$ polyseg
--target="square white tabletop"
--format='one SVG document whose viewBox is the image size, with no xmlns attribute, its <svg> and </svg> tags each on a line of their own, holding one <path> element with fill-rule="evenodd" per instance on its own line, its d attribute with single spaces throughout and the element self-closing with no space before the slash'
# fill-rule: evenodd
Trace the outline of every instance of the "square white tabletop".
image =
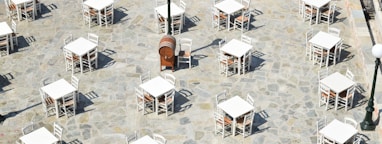
<svg viewBox="0 0 382 144">
<path fill-rule="evenodd" d="M 337 37 L 326 32 L 320 31 L 309 40 L 310 43 L 320 46 L 326 49 L 327 50 L 329 50 L 335 46 L 341 39 L 340 37 Z M 321 0 L 316 0 L 319 1 Z"/>
<path fill-rule="evenodd" d="M 253 46 L 251 45 L 236 39 L 233 39 L 230 41 L 221 48 L 221 52 L 222 51 L 236 57 L 241 57 L 251 49 L 252 49 Z"/>
<path fill-rule="evenodd" d="M 170 4 L 171 14 L 169 15 L 174 16 L 178 16 L 183 14 L 184 12 L 185 14 L 185 10 L 176 5 L 175 3 L 171 2 Z M 156 11 L 163 17 L 167 19 L 168 15 L 168 5 L 166 4 L 164 5 L 162 5 L 155 8 Z"/>
<path fill-rule="evenodd" d="M 114 0 L 88 0 L 84 2 L 84 4 L 99 11 L 110 5 L 114 3 Z"/>
<path fill-rule="evenodd" d="M 26 2 L 34 1 L 32 0 L 12 0 L 13 3 L 17 5 L 22 4 Z"/>
<path fill-rule="evenodd" d="M 10 33 L 14 33 L 13 32 L 9 25 L 5 22 L 0 22 L 0 36 L 12 34 Z"/>
<path fill-rule="evenodd" d="M 342 144 L 346 142 L 351 138 L 358 132 L 357 129 L 352 126 L 353 125 L 346 124 L 336 119 L 335 119 L 319 131 L 319 133 L 323 135 L 324 137 Z"/>
<path fill-rule="evenodd" d="M 349 79 L 345 76 L 341 74 L 340 75 L 339 71 L 328 76 L 321 80 L 319 81 L 323 84 L 327 86 L 333 91 L 337 93 L 339 93 L 345 90 L 346 90 L 352 86 L 355 85 L 355 82 Z"/>
<path fill-rule="evenodd" d="M 236 96 L 218 104 L 218 107 L 221 109 L 226 113 L 235 119 L 240 116 L 244 114 L 253 110 L 254 108 L 253 106 L 249 104 L 249 103 L 238 96 Z"/>
<path fill-rule="evenodd" d="M 131 143 L 134 144 L 160 144 L 157 142 L 149 136 L 147 135 L 145 136 L 144 136 L 140 138 L 133 142 Z"/>
<path fill-rule="evenodd" d="M 244 8 L 244 5 L 235 0 L 225 0 L 216 4 L 215 5 L 216 8 L 224 12 L 225 13 L 230 15 L 237 11 L 238 11 Z"/>
<path fill-rule="evenodd" d="M 97 46 L 98 45 L 82 37 L 81 37 L 77 39 L 64 46 L 64 48 L 70 51 L 79 56 L 84 56 L 88 52 L 96 48 Z M 101 1 L 103 0 L 99 0 Z"/>
<path fill-rule="evenodd" d="M 45 93 L 54 99 L 57 100 L 68 94 L 72 93 L 72 92 L 76 91 L 76 88 L 74 87 L 68 82 L 64 79 L 59 79 L 61 80 L 56 81 L 41 88 Z"/>
<path fill-rule="evenodd" d="M 21 137 L 20 138 L 21 141 L 25 144 L 52 144 L 58 141 L 58 139 L 50 132 L 44 127 L 42 127 L 28 134 Z"/>
<path fill-rule="evenodd" d="M 331 0 L 302 0 L 306 3 L 305 4 L 311 5 L 315 7 L 320 8 L 325 5 L 329 3 Z"/>
<path fill-rule="evenodd" d="M 171 90 L 175 88 L 174 85 L 173 85 L 166 80 L 160 76 L 158 76 L 154 78 L 140 85 L 140 86 L 143 90 L 147 92 L 151 95 L 156 98 Z"/>
</svg>

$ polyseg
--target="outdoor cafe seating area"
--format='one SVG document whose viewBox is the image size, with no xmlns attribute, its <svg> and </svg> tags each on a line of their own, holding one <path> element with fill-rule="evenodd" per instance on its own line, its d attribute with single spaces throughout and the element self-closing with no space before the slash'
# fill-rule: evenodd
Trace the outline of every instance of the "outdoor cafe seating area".
<svg viewBox="0 0 382 144">
<path fill-rule="evenodd" d="M 368 98 L 369 84 L 359 64 L 360 57 L 348 22 L 339 19 L 346 17 L 346 3 L 342 1 L 326 0 L 297 0 L 286 4 L 280 1 L 228 0 L 199 1 L 195 0 L 174 0 L 168 5 L 166 0 L 142 1 L 98 0 L 71 0 L 67 1 L 49 0 L 5 0 L 0 2 L 0 32 L 0 118 L 0 143 L 40 144 L 65 143 L 113 143 L 146 144 L 211 143 L 315 143 L 320 144 L 379 143 L 378 132 L 367 133 L 360 128 Z"/>
</svg>

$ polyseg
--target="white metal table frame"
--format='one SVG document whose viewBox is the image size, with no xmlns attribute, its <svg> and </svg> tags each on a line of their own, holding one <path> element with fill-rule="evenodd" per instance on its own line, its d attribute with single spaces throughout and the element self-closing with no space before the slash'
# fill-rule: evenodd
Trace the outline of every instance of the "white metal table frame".
<svg viewBox="0 0 382 144">
<path fill-rule="evenodd" d="M 170 5 L 171 12 L 170 15 L 171 17 L 176 16 L 182 15 L 181 26 L 182 28 L 183 26 L 183 22 L 185 10 L 181 8 L 177 5 L 175 3 L 171 2 Z M 168 28 L 169 27 L 167 23 L 168 13 L 168 5 L 166 4 L 164 5 L 162 5 L 155 8 L 155 13 L 157 13 L 165 19 L 165 23 L 166 27 L 165 31 L 167 34 Z"/>
<path fill-rule="evenodd" d="M 9 25 L 5 22 L 0 22 L 0 36 L 8 35 L 10 43 L 10 46 L 9 46 L 8 45 L 8 50 L 9 52 L 9 47 L 10 47 L 13 52 L 14 48 L 13 43 L 13 40 L 12 35 L 13 31 Z"/>
<path fill-rule="evenodd" d="M 331 0 L 303 0 L 305 4 L 311 5 L 317 9 L 316 16 L 316 24 L 318 24 L 320 18 L 321 8 L 326 5 L 330 3 Z"/>
<path fill-rule="evenodd" d="M 319 46 L 323 48 L 328 51 L 329 51 L 336 46 L 336 44 L 340 42 L 341 40 L 341 38 L 330 34 L 326 32 L 320 31 L 312 37 L 309 41 L 311 44 Z M 329 60 L 329 55 L 328 53 L 326 63 L 326 67 L 328 66 Z"/>
<path fill-rule="evenodd" d="M 108 6 L 112 5 L 114 2 L 114 0 L 88 0 L 83 3 L 83 4 L 94 9 L 98 11 L 98 21 L 100 26 L 102 26 L 101 21 L 101 11 Z"/>
<path fill-rule="evenodd" d="M 44 127 L 42 127 L 30 133 L 19 138 L 24 144 L 52 144 L 57 142 L 58 141 L 59 141 L 53 134 Z"/>
<path fill-rule="evenodd" d="M 241 73 L 241 56 L 242 58 L 245 54 L 246 53 L 251 50 L 253 46 L 251 45 L 236 39 L 232 39 L 232 40 L 228 42 L 228 43 L 223 46 L 222 47 L 220 50 L 237 58 L 238 58 L 238 70 L 239 76 Z"/>
<path fill-rule="evenodd" d="M 230 23 L 231 19 L 230 21 L 230 15 L 234 14 L 234 13 L 243 9 L 244 7 L 244 5 L 235 0 L 225 0 L 223 1 L 218 3 L 214 5 L 215 7 L 221 11 L 222 11 L 228 15 L 227 24 L 227 29 L 229 32 L 230 28 Z"/>
<path fill-rule="evenodd" d="M 146 92 L 148 93 L 155 98 L 155 110 L 158 115 L 158 98 L 163 95 L 167 92 L 173 89 L 175 89 L 174 85 L 173 85 L 166 80 L 160 76 L 158 76 L 138 86 L 141 88 Z"/>
<path fill-rule="evenodd" d="M 335 106 L 335 110 L 337 110 L 338 101 L 339 93 L 340 93 L 347 90 L 348 89 L 352 86 L 355 85 L 355 82 L 349 79 L 345 76 L 339 73 L 340 72 L 336 72 L 328 76 L 321 80 L 319 81 L 323 84 L 330 88 L 330 90 L 335 92 L 336 94 Z"/>
<path fill-rule="evenodd" d="M 88 53 L 89 52 L 93 50 L 97 47 L 97 44 L 94 43 L 82 37 L 79 37 L 79 38 L 75 40 L 64 46 L 64 48 L 70 51 L 79 57 L 80 61 L 80 65 L 81 73 L 83 73 L 83 62 L 82 57 Z"/>
<path fill-rule="evenodd" d="M 27 2 L 34 1 L 32 0 L 11 0 L 16 6 L 18 18 L 18 21 L 20 21 L 21 17 L 21 11 L 20 13 L 21 8 L 19 8 L 19 6 Z M 36 7 L 35 5 L 35 2 L 32 4 L 34 4 L 33 9 L 34 7 L 34 11 Z M 33 13 L 33 20 L 35 17 L 35 13 Z"/>
<path fill-rule="evenodd" d="M 236 129 L 236 119 L 241 116 L 251 111 L 253 111 L 254 107 L 246 101 L 240 97 L 239 96 L 235 96 L 225 101 L 218 104 L 217 107 L 221 109 L 227 114 L 233 118 L 233 126 L 232 130 L 233 135 L 235 135 Z"/>
<path fill-rule="evenodd" d="M 142 137 L 131 143 L 134 144 L 160 144 L 154 140 L 154 139 L 147 135 L 146 135 Z"/>
<path fill-rule="evenodd" d="M 73 97 L 75 97 L 75 94 L 76 88 L 74 87 L 68 82 L 64 79 L 59 79 L 61 80 L 56 81 L 41 88 L 41 90 L 45 93 L 50 97 L 54 99 L 55 99 L 56 117 L 59 118 L 58 102 L 62 99 L 62 97 L 71 93 L 72 93 Z M 74 105 L 76 105 L 76 102 L 74 102 Z M 73 107 L 75 107 L 74 109 L 75 111 L 76 106 Z M 72 99 L 75 100 L 76 100 L 76 98 Z"/>
<path fill-rule="evenodd" d="M 347 124 L 346 124 L 336 119 L 335 119 L 319 131 L 320 134 L 324 136 L 324 137 L 334 141 L 337 143 L 343 144 L 344 143 L 348 141 L 356 135 L 358 131 L 356 131 L 358 130 L 351 125 Z"/>
</svg>

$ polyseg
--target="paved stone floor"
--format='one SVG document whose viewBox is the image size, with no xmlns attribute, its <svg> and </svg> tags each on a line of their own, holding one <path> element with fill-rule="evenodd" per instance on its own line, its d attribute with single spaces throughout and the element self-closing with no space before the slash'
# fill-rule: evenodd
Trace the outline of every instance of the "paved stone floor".
<svg viewBox="0 0 382 144">
<path fill-rule="evenodd" d="M 167 70 L 160 72 L 158 49 L 159 40 L 164 34 L 158 34 L 154 20 L 154 2 L 137 0 L 119 1 L 115 3 L 115 24 L 108 27 L 100 27 L 96 26 L 89 28 L 82 22 L 80 0 L 43 0 L 43 12 L 34 21 L 28 22 L 24 21 L 18 22 L 19 46 L 8 56 L 0 57 L 0 74 L 4 77 L 0 85 L 0 114 L 5 115 L 6 119 L 0 126 L 0 143 L 14 143 L 21 135 L 21 128 L 31 121 L 52 131 L 53 121 L 64 126 L 63 142 L 77 144 L 124 143 L 124 137 L 137 130 L 140 136 L 158 133 L 167 138 L 169 144 L 189 144 L 198 143 L 202 144 L 273 143 L 316 143 L 315 122 L 318 118 L 326 116 L 329 121 L 335 118 L 341 120 L 345 117 L 350 117 L 360 122 L 364 118 L 368 89 L 361 90 L 367 84 L 361 71 L 360 58 L 357 54 L 343 1 L 337 1 L 338 11 L 334 25 L 339 28 L 346 47 L 343 51 L 341 61 L 336 65 L 329 65 L 329 71 L 344 73 L 348 67 L 355 75 L 355 79 L 359 85 L 354 107 L 347 112 L 342 108 L 336 111 L 332 109 L 327 111 L 318 106 L 317 85 L 317 72 L 320 68 L 307 59 L 304 47 L 305 33 L 311 26 L 317 31 L 327 31 L 327 24 L 309 25 L 298 16 L 297 1 L 271 0 L 260 0 L 252 1 L 251 7 L 254 8 L 250 30 L 244 33 L 253 38 L 254 52 L 251 71 L 243 75 L 224 76 L 218 73 L 216 54 L 218 48 L 217 41 L 223 38 L 239 40 L 241 32 L 237 30 L 228 31 L 224 30 L 218 31 L 211 28 L 210 1 L 187 0 L 186 23 L 184 31 L 175 38 L 185 37 L 193 39 L 193 68 L 187 69 L 185 64 L 173 72 Z M 63 38 L 71 33 L 75 37 L 86 37 L 88 31 L 100 35 L 99 58 L 99 68 L 93 72 L 75 73 L 80 79 L 80 102 L 77 115 L 69 118 L 63 117 L 57 118 L 53 116 L 46 118 L 43 111 L 39 94 L 40 80 L 47 78 L 63 78 L 70 80 L 71 73 L 65 71 L 64 59 L 62 54 Z M 238 95 L 244 98 L 247 93 L 255 94 L 256 112 L 253 133 L 249 137 L 233 136 L 222 137 L 214 134 L 213 112 L 215 108 L 214 103 L 214 94 L 228 89 L 230 97 Z M 177 77 L 175 105 L 176 112 L 168 117 L 163 114 L 157 115 L 153 113 L 143 115 L 136 110 L 133 88 L 138 86 L 140 72 L 151 70 L 152 77 L 165 73 L 172 73 Z M 373 132 L 358 131 L 368 138 L 367 143 L 376 144 L 381 143 L 378 136 L 380 128 Z M 0 21 L 8 21 L 4 11 L 0 9 Z M 4 2 L 0 6 L 4 8 Z"/>
</svg>

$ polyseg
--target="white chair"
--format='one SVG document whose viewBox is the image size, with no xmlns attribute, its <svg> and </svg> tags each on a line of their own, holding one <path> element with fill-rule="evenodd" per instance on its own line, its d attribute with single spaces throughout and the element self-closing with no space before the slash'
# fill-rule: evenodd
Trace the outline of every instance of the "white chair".
<svg viewBox="0 0 382 144">
<path fill-rule="evenodd" d="M 220 51 L 218 55 L 219 67 L 219 72 L 225 74 L 226 77 L 228 77 L 228 74 L 232 74 L 236 72 L 236 61 L 231 57 L 233 56 L 228 56 L 224 54 L 224 53 Z"/>
<path fill-rule="evenodd" d="M 251 64 L 252 58 L 252 52 L 251 50 L 246 53 L 245 54 L 242 58 L 241 56 L 241 68 L 244 75 L 246 71 L 250 71 Z"/>
<path fill-rule="evenodd" d="M 186 2 L 185 4 L 184 0 L 179 0 L 179 7 L 183 9 L 184 10 L 186 10 Z"/>
<path fill-rule="evenodd" d="M 164 111 L 166 112 L 166 116 L 168 116 L 168 111 L 172 111 L 170 112 L 174 113 L 174 103 L 175 91 L 173 88 L 172 90 L 164 94 L 164 96 L 158 99 L 158 111 Z"/>
<path fill-rule="evenodd" d="M 14 19 L 18 19 L 17 10 L 16 5 L 12 3 L 10 3 L 10 0 L 4 0 L 5 4 L 5 8 L 6 12 L 8 18 L 12 20 Z"/>
<path fill-rule="evenodd" d="M 167 1 L 165 0 L 156 0 L 156 6 L 159 6 L 167 4 Z"/>
<path fill-rule="evenodd" d="M 242 5 L 244 5 L 244 6 L 243 10 L 246 11 L 248 11 L 250 6 L 251 0 L 241 0 Z"/>
<path fill-rule="evenodd" d="M 64 48 L 63 49 L 63 50 L 65 58 L 66 67 L 66 71 L 71 70 L 72 72 L 73 75 L 75 69 L 80 63 L 79 59 L 76 55 L 75 57 L 74 54 L 70 51 Z"/>
<path fill-rule="evenodd" d="M 61 106 L 60 106 L 67 118 L 70 116 L 68 115 L 75 116 L 76 114 L 76 106 L 75 95 L 74 95 L 71 93 L 62 97 L 62 102 Z"/>
<path fill-rule="evenodd" d="M 305 23 L 305 21 L 309 21 L 310 26 L 312 23 L 313 21 L 314 23 L 314 18 L 316 18 L 317 10 L 318 9 L 316 9 L 311 5 L 306 5 L 304 2 L 303 6 L 304 4 L 303 20 Z"/>
<path fill-rule="evenodd" d="M 336 64 L 336 62 L 340 60 L 340 57 L 342 49 L 343 40 L 339 40 L 341 41 L 337 43 L 334 48 L 330 49 L 329 54 L 329 60 L 330 60 L 334 63 L 332 64 Z"/>
<path fill-rule="evenodd" d="M 237 123 L 236 126 L 236 131 L 238 134 L 242 134 L 243 136 L 243 138 L 252 134 L 252 126 L 253 122 L 254 114 L 253 112 L 250 112 L 243 117 L 238 119 L 236 123 Z"/>
<path fill-rule="evenodd" d="M 246 35 L 242 34 L 241 35 L 241 41 L 246 43 L 252 45 L 252 38 Z"/>
<path fill-rule="evenodd" d="M 222 102 L 226 100 L 227 100 L 227 90 L 225 90 L 215 95 L 216 105 L 217 105 Z"/>
<path fill-rule="evenodd" d="M 298 0 L 299 5 L 298 10 L 299 8 L 299 12 L 298 12 L 301 17 L 305 16 L 304 15 L 304 13 L 305 5 L 303 0 Z"/>
<path fill-rule="evenodd" d="M 151 75 L 150 71 L 147 71 L 143 72 L 140 76 L 140 80 L 142 85 L 144 82 L 151 80 L 149 79 L 151 79 Z"/>
<path fill-rule="evenodd" d="M 311 45 L 309 41 L 313 37 L 314 33 L 313 29 L 309 29 L 305 34 L 305 51 L 306 53 L 305 54 L 310 58 L 308 59 L 312 59 L 312 52 Z"/>
<path fill-rule="evenodd" d="M 254 103 L 254 97 L 248 93 L 247 96 L 246 100 L 250 105 L 255 106 Z"/>
<path fill-rule="evenodd" d="M 331 2 L 329 6 L 329 7 L 324 8 L 322 11 L 321 13 L 320 11 L 320 20 L 325 22 L 329 25 L 333 23 L 334 22 L 334 18 L 336 9 L 336 4 L 333 2 Z"/>
<path fill-rule="evenodd" d="M 74 35 L 70 34 L 64 38 L 64 45 L 66 45 L 73 41 L 73 36 Z"/>
<path fill-rule="evenodd" d="M 348 107 L 349 105 L 351 109 L 353 105 L 353 101 L 355 90 L 355 86 L 350 87 L 349 89 L 347 89 L 346 93 L 344 92 L 340 93 L 338 99 L 338 105 L 344 106 L 346 111 L 348 110 Z"/>
<path fill-rule="evenodd" d="M 345 75 L 348 79 L 353 80 L 354 80 L 354 75 L 348 68 Z"/>
<path fill-rule="evenodd" d="M 40 88 L 39 92 L 40 90 L 40 95 L 42 103 L 43 109 L 43 110 L 45 113 L 46 117 L 51 116 L 49 115 L 54 115 L 56 114 L 55 101 L 55 100 L 50 97 L 48 97 Z"/>
<path fill-rule="evenodd" d="M 212 0 L 213 5 L 215 5 L 220 2 L 224 0 Z"/>
<path fill-rule="evenodd" d="M 99 36 L 93 33 L 88 33 L 88 40 L 98 45 L 99 41 Z"/>
<path fill-rule="evenodd" d="M 17 24 L 16 23 L 12 18 L 11 23 L 11 28 L 13 32 L 12 34 L 13 44 L 17 46 L 18 46 L 18 40 L 17 36 L 18 38 L 17 31 Z"/>
<path fill-rule="evenodd" d="M 179 68 L 179 63 L 187 63 L 189 64 L 189 68 L 193 67 L 192 66 L 192 59 L 191 55 L 192 49 L 192 39 L 186 38 L 180 38 L 178 44 L 179 42 L 179 49 L 180 49 L 178 54 L 177 61 L 177 65 Z"/>
<path fill-rule="evenodd" d="M 245 28 L 248 32 L 250 23 L 251 15 L 250 11 L 243 11 L 241 16 L 240 16 L 236 18 L 235 17 L 234 24 L 234 29 L 236 29 L 240 27 L 241 29 L 242 34 L 244 29 L 245 26 Z"/>
<path fill-rule="evenodd" d="M 0 36 L 0 49 L 5 49 L 7 55 L 9 55 L 9 46 L 10 48 L 9 43 L 8 35 L 3 35 L 5 36 Z M 1 58 L 1 54 L 0 52 L 0 56 Z"/>
<path fill-rule="evenodd" d="M 137 132 L 138 131 L 134 131 L 134 133 L 135 134 L 126 136 L 126 143 L 128 144 L 136 140 L 137 140 L 138 137 Z"/>
<path fill-rule="evenodd" d="M 215 7 L 211 7 L 212 17 L 212 28 L 213 28 L 217 27 L 218 29 L 217 30 L 219 31 L 221 26 L 226 26 L 227 24 L 227 15 L 223 13 L 222 13 Z"/>
<path fill-rule="evenodd" d="M 167 140 L 161 135 L 154 133 L 153 134 L 153 139 L 159 144 L 166 144 Z"/>
<path fill-rule="evenodd" d="M 321 69 L 323 62 L 327 67 L 326 63 L 327 58 L 328 60 L 327 56 L 328 58 L 328 53 L 324 48 L 317 45 L 311 44 L 312 54 L 313 60 L 313 64 L 319 64 Z"/>
<path fill-rule="evenodd" d="M 94 67 L 94 68 L 98 68 L 98 50 L 96 47 L 95 49 L 90 51 L 84 56 L 83 56 L 82 60 L 83 58 L 83 65 L 84 67 L 88 67 L 91 72 L 93 69 L 93 65 Z"/>
<path fill-rule="evenodd" d="M 166 21 L 164 17 L 160 15 L 156 10 L 155 12 L 155 18 L 157 23 L 158 33 L 165 32 L 166 32 Z"/>
<path fill-rule="evenodd" d="M 22 17 L 26 19 L 28 22 L 28 18 L 30 20 L 34 20 L 35 18 L 34 19 L 35 15 L 35 7 L 34 5 L 35 1 L 27 1 L 29 2 L 25 2 L 23 7 L 21 9 L 21 13 Z"/>
<path fill-rule="evenodd" d="M 222 46 L 226 44 L 226 37 L 222 38 L 218 43 L 219 47 L 219 49 L 223 47 Z"/>
<path fill-rule="evenodd" d="M 171 19 L 172 19 L 171 22 L 171 27 L 172 35 L 179 34 L 181 33 L 182 29 L 183 19 L 183 15 L 175 15 L 177 16 L 172 16 Z"/>
<path fill-rule="evenodd" d="M 344 123 L 347 124 L 348 124 L 352 126 L 356 129 L 357 129 L 358 123 L 358 122 L 351 118 L 347 117 L 344 118 Z"/>
<path fill-rule="evenodd" d="M 137 111 L 138 111 L 142 110 L 142 114 L 144 115 L 146 111 L 146 108 L 148 108 L 153 111 L 154 111 L 154 99 L 148 95 L 146 97 L 144 94 L 142 90 L 137 88 L 135 88 L 136 101 L 137 105 Z"/>
<path fill-rule="evenodd" d="M 324 109 L 328 110 L 328 107 L 330 103 L 334 103 L 335 101 L 335 95 L 331 93 L 330 88 L 325 85 L 321 83 L 319 83 L 319 106 L 323 105 L 322 104 L 322 103 L 326 105 L 326 108 Z"/>
<path fill-rule="evenodd" d="M 76 92 L 75 93 L 77 94 L 75 94 L 77 102 L 79 102 L 79 80 L 76 76 L 72 75 L 71 78 L 71 84 L 75 89 L 76 87 Z"/>
<path fill-rule="evenodd" d="M 323 140 L 323 136 L 319 133 L 320 130 L 324 128 L 327 124 L 326 116 L 322 118 L 320 118 L 320 119 L 316 121 L 316 132 L 317 140 L 317 144 L 322 144 Z"/>
<path fill-rule="evenodd" d="M 230 131 L 232 127 L 232 122 L 231 120 L 226 118 L 221 114 L 217 112 L 214 112 L 215 129 L 215 134 L 220 134 L 218 133 L 222 134 L 223 139 L 224 138 L 226 134 L 225 133 Z"/>
<path fill-rule="evenodd" d="M 364 136 L 358 133 L 357 133 L 355 137 L 354 135 L 354 139 L 353 144 L 360 144 L 363 143 L 361 144 L 365 143 Z"/>
<path fill-rule="evenodd" d="M 111 4 L 101 11 L 101 25 L 105 25 L 108 26 L 109 24 L 113 24 L 114 14 L 113 4 Z"/>
<path fill-rule="evenodd" d="M 35 130 L 34 125 L 34 123 L 32 122 L 22 128 L 22 131 L 23 135 L 26 135 L 34 131 Z"/>
<path fill-rule="evenodd" d="M 35 2 L 35 7 L 36 11 L 35 9 L 35 13 L 37 16 L 37 13 L 41 13 L 41 4 L 39 0 L 34 0 Z"/>
<path fill-rule="evenodd" d="M 328 27 L 328 33 L 334 36 L 340 37 L 340 34 L 341 30 L 337 28 L 332 27 Z"/>
<path fill-rule="evenodd" d="M 55 122 L 53 124 L 53 134 L 58 140 L 59 138 L 59 142 L 56 143 L 59 143 L 61 144 L 62 142 L 63 127 L 58 124 Z"/>
<path fill-rule="evenodd" d="M 319 81 L 325 78 L 329 75 L 329 69 L 327 68 L 323 68 L 325 69 L 320 69 L 318 72 L 318 81 Z"/>
<path fill-rule="evenodd" d="M 176 79 L 174 75 L 168 73 L 164 73 L 164 79 L 166 80 L 171 84 L 175 86 L 176 84 Z"/>
<path fill-rule="evenodd" d="M 98 21 L 98 13 L 93 9 L 91 9 L 87 6 L 83 4 L 82 3 L 83 7 L 83 16 L 84 24 L 88 24 L 89 28 L 93 25 L 91 24 L 96 24 Z"/>
</svg>

